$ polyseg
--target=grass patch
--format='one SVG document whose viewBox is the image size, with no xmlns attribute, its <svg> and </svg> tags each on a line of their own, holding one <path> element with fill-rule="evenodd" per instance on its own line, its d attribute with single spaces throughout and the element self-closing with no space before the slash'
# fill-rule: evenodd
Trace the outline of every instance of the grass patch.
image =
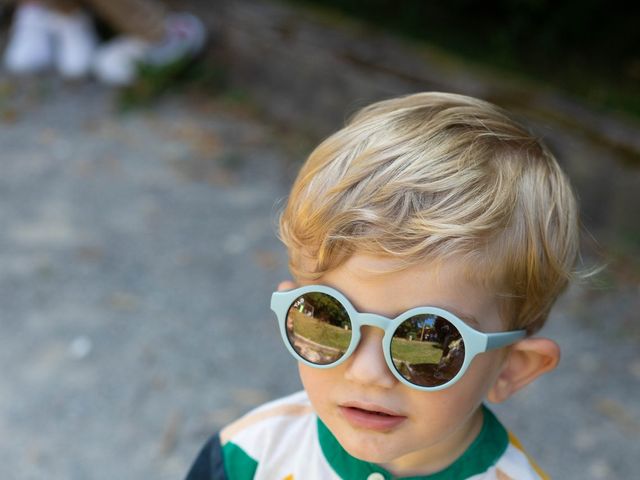
<svg viewBox="0 0 640 480">
<path fill-rule="evenodd" d="M 432 342 L 411 341 L 400 339 L 393 339 L 391 346 L 392 354 L 395 361 L 405 362 L 411 364 L 439 364 L 442 357 L 442 349 L 438 348 L 436 343 Z"/>
<path fill-rule="evenodd" d="M 330 325 L 324 322 L 316 320 L 298 311 L 293 310 L 288 313 L 294 316 L 295 320 L 295 333 L 300 336 L 312 342 L 316 343 L 343 351 L 347 349 L 350 343 L 351 337 L 351 331 Z"/>
</svg>

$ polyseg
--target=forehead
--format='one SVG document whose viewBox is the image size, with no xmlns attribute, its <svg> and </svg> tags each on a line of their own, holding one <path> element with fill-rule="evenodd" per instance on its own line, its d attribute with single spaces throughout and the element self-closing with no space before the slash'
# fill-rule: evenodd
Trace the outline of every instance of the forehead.
<svg viewBox="0 0 640 480">
<path fill-rule="evenodd" d="M 465 267 L 454 260 L 421 263 L 407 267 L 402 265 L 397 259 L 386 256 L 355 254 L 337 268 L 328 272 L 317 281 L 303 283 L 321 283 L 337 289 L 347 296 L 357 310 L 364 312 L 375 313 L 392 318 L 409 309 L 420 306 L 434 306 L 450 311 L 475 328 L 487 331 L 499 331 L 501 327 L 497 297 L 494 293 L 468 279 Z"/>
</svg>

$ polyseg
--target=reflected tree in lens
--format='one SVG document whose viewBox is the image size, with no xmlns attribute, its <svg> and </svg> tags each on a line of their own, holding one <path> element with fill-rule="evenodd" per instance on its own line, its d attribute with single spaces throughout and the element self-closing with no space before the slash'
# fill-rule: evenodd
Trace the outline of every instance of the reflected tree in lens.
<svg viewBox="0 0 640 480">
<path fill-rule="evenodd" d="M 436 315 L 417 315 L 403 322 L 397 329 L 391 341 L 391 354 L 394 365 L 400 374 L 414 384 L 424 386 L 436 386 L 441 385 L 452 379 L 459 372 L 464 360 L 464 342 L 458 329 L 446 319 Z"/>
<path fill-rule="evenodd" d="M 339 301 L 327 294 L 316 292 L 311 292 L 298 297 L 288 309 L 286 327 L 288 340 L 297 353 L 310 362 L 321 365 L 331 364 L 339 359 L 347 351 L 351 338 L 351 323 L 345 309 Z"/>
</svg>

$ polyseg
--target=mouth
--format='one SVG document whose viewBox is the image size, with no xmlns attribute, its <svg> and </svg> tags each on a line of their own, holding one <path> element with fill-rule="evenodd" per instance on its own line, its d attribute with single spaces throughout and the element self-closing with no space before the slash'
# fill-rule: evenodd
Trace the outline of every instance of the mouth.
<svg viewBox="0 0 640 480">
<path fill-rule="evenodd" d="M 405 421 L 407 417 L 398 412 L 386 408 L 381 406 L 356 402 L 348 402 L 339 405 L 339 410 L 344 419 L 355 428 L 385 432 L 393 429 L 397 427 Z"/>
</svg>

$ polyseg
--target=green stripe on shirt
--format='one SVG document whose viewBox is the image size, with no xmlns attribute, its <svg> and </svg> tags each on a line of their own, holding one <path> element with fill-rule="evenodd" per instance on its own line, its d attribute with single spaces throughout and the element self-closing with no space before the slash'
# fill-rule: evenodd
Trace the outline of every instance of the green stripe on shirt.
<svg viewBox="0 0 640 480">
<path fill-rule="evenodd" d="M 232 442 L 227 442 L 222 448 L 224 460 L 224 466 L 225 472 L 228 478 L 234 480 L 251 480 L 253 479 L 258 466 L 258 462 L 250 456 L 241 448 Z"/>
</svg>

